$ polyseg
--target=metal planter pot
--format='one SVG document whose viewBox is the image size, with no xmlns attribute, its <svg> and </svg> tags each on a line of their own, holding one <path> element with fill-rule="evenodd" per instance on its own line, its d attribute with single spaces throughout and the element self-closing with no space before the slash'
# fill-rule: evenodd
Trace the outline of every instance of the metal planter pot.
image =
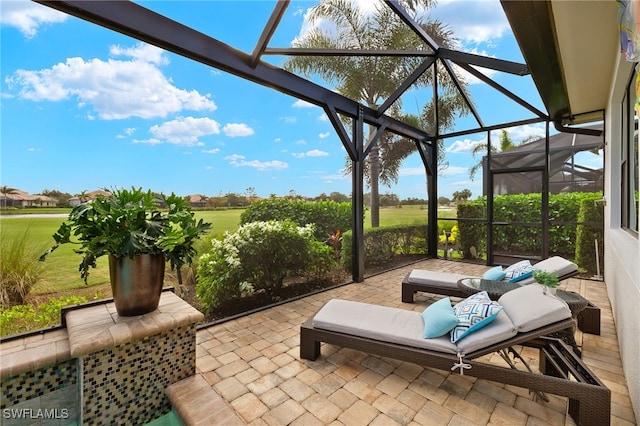
<svg viewBox="0 0 640 426">
<path fill-rule="evenodd" d="M 154 311 L 158 307 L 164 280 L 165 266 L 165 260 L 163 254 L 140 254 L 131 259 L 127 256 L 119 257 L 109 255 L 109 267 L 112 291 L 116 309 L 119 316 L 131 316 L 142 315 Z"/>
</svg>

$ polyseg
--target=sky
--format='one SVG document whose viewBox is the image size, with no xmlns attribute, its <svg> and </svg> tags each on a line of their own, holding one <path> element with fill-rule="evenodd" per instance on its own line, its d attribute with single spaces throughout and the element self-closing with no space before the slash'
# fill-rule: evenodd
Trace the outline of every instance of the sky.
<svg viewBox="0 0 640 426">
<path fill-rule="evenodd" d="M 98 189 L 135 186 L 163 193 L 216 195 L 254 193 L 262 197 L 296 194 L 311 197 L 332 192 L 351 193 L 351 177 L 345 174 L 346 151 L 322 109 L 283 94 L 26 0 L 0 0 L 1 103 L 0 112 L 0 184 L 36 194 L 45 189 L 77 194 Z M 273 9 L 275 1 L 153 1 L 139 2 L 144 6 L 167 15 L 244 52 L 251 53 Z M 458 41 L 458 50 L 524 63 L 498 0 L 467 1 L 443 0 L 429 13 L 450 27 Z M 480 179 L 470 181 L 468 169 L 479 160 L 469 154 L 475 145 L 486 140 L 486 132 L 445 140 L 446 159 L 450 166 L 439 175 L 439 195 L 450 197 L 455 190 L 471 189 L 473 198 L 482 193 Z M 532 116 L 484 84 L 469 78 L 469 90 L 486 125 L 528 118 Z M 269 47 L 290 47 L 293 40 L 302 36 L 314 25 L 307 20 L 312 1 L 291 1 Z M 425 172 L 417 153 L 403 161 L 397 186 L 381 187 L 380 193 L 391 192 L 402 198 L 426 198 Z M 544 111 L 530 77 L 515 77 L 482 70 L 515 93 Z M 543 124 L 509 129 L 509 136 L 517 142 L 533 134 L 544 136 Z M 424 102 L 423 93 L 409 92 L 401 98 L 408 109 Z M 469 117 L 460 119 L 456 131 L 478 127 Z M 267 57 L 267 61 L 280 66 L 284 57 Z M 370 8 L 373 0 L 361 0 L 364 8 Z"/>
</svg>

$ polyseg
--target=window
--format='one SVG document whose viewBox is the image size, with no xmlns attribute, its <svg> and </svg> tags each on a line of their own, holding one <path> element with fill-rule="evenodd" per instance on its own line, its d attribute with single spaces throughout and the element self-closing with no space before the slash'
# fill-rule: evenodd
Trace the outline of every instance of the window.
<svg viewBox="0 0 640 426">
<path fill-rule="evenodd" d="M 623 102 L 623 122 L 622 120 L 623 131 L 621 158 L 622 183 L 621 188 L 622 203 L 621 204 L 621 223 L 623 227 L 633 232 L 637 235 L 638 229 L 639 193 L 638 138 L 638 110 L 640 109 L 638 87 L 638 69 L 637 67 L 627 87 L 625 98 Z"/>
</svg>

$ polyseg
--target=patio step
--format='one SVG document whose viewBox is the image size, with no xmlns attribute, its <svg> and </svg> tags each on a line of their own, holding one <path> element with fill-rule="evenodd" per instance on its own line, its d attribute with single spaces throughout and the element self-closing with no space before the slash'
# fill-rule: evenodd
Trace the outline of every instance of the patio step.
<svg viewBox="0 0 640 426">
<path fill-rule="evenodd" d="M 235 412 L 218 394 L 207 382 L 201 375 L 197 374 L 193 376 L 171 385 L 166 388 L 165 392 L 175 410 L 185 425 L 190 426 L 209 425 L 214 424 L 222 426 L 226 426 L 245 425 L 245 423 Z"/>
</svg>

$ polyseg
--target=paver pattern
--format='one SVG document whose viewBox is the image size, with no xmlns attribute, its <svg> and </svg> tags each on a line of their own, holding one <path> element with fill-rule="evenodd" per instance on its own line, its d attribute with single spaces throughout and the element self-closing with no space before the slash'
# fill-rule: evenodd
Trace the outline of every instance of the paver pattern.
<svg viewBox="0 0 640 426">
<path fill-rule="evenodd" d="M 197 333 L 197 376 L 179 384 L 181 412 L 189 424 L 250 425 L 386 425 L 573 425 L 572 419 L 566 415 L 567 399 L 550 395 L 550 402 L 539 402 L 527 389 L 460 375 L 322 343 L 321 356 L 314 362 L 299 359 L 299 326 L 331 298 L 339 298 L 420 311 L 443 296 L 418 292 L 414 304 L 401 303 L 401 281 L 412 268 L 446 271 L 477 276 L 487 270 L 487 266 L 432 259 L 368 278 L 362 283 L 353 283 L 220 324 L 201 329 Z M 561 288 L 578 292 L 601 309 L 601 335 L 584 334 L 577 329 L 576 338 L 583 351 L 583 360 L 612 391 L 611 425 L 635 425 L 635 418 L 621 364 L 616 333 L 604 282 L 572 278 L 563 282 Z M 521 354 L 537 367 L 537 351 L 524 347 Z M 486 358 L 497 363 L 505 363 L 497 355 Z"/>
</svg>

